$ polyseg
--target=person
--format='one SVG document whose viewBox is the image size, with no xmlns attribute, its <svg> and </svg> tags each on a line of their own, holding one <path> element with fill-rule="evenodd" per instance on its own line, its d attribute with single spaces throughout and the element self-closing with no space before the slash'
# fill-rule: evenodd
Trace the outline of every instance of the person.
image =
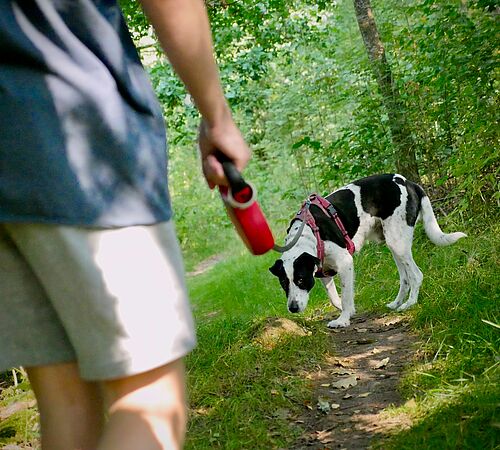
<svg viewBox="0 0 500 450">
<path fill-rule="evenodd" d="M 40 416 L 42 448 L 48 450 L 89 449 L 181 449 L 186 430 L 186 387 L 183 357 L 195 347 L 195 331 L 187 298 L 182 260 L 174 228 L 167 184 L 167 159 L 165 129 L 161 110 L 137 54 L 116 1 L 0 0 L 0 371 L 24 365 L 37 400 Z M 228 183 L 214 154 L 217 149 L 230 158 L 241 172 L 251 158 L 249 149 L 233 119 L 222 90 L 213 52 L 209 20 L 202 0 L 140 0 L 170 62 L 186 86 L 200 112 L 199 145 L 203 173 L 210 187 Z"/>
</svg>

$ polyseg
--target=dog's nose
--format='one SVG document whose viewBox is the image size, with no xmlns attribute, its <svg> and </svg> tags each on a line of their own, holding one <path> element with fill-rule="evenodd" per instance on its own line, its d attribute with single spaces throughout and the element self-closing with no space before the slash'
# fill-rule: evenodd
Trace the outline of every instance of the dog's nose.
<svg viewBox="0 0 500 450">
<path fill-rule="evenodd" d="M 289 306 L 289 311 L 292 313 L 297 313 L 299 311 L 299 307 L 297 302 L 291 302 Z"/>
</svg>

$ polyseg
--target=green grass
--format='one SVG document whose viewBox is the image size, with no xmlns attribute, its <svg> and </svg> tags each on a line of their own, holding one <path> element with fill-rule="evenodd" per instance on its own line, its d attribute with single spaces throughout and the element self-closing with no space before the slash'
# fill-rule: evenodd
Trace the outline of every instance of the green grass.
<svg viewBox="0 0 500 450">
<path fill-rule="evenodd" d="M 270 343 L 262 339 L 262 333 L 268 328 L 272 318 L 286 316 L 286 298 L 267 269 L 272 265 L 274 254 L 256 258 L 241 253 L 217 266 L 216 270 L 190 280 L 189 285 L 198 324 L 199 347 L 188 357 L 189 382 L 193 412 L 189 428 L 187 448 L 223 448 L 227 449 L 256 448 L 285 448 L 293 442 L 301 430 L 290 418 L 304 409 L 304 402 L 310 401 L 309 382 L 303 373 L 319 364 L 331 349 L 330 335 L 326 332 L 323 321 L 305 316 L 294 318 L 300 332 L 283 332 Z M 310 314 L 314 311 L 314 305 L 320 306 L 320 291 L 315 291 Z"/>
<path fill-rule="evenodd" d="M 188 280 L 198 326 L 199 346 L 188 358 L 189 380 L 193 412 L 188 433 L 187 449 L 222 448 L 288 448 L 302 430 L 292 419 L 310 399 L 310 385 L 304 374 L 335 350 L 321 318 L 330 313 L 325 294 L 318 284 L 313 290 L 310 303 L 305 313 L 291 316 L 287 313 L 284 295 L 276 280 L 267 270 L 277 254 L 253 258 L 240 246 L 233 252 L 234 256 L 207 273 Z M 419 334 L 422 342 L 413 366 L 409 367 L 401 385 L 403 396 L 416 399 L 416 408 L 410 411 L 414 424 L 410 429 L 385 437 L 379 445 L 383 449 L 493 448 L 499 443 L 496 410 L 499 401 L 498 368 L 499 329 L 487 322 L 499 323 L 498 282 L 498 225 L 492 223 L 478 235 L 473 235 L 451 247 L 439 248 L 430 243 L 421 229 L 417 230 L 414 247 L 415 260 L 425 274 L 419 303 L 407 313 L 413 330 Z M 398 289 L 398 275 L 390 254 L 385 246 L 369 245 L 356 258 L 356 301 L 358 311 L 386 311 L 385 304 L 394 298 Z M 271 349 L 259 344 L 258 336 L 272 317 L 286 317 L 294 321 L 310 333 L 304 335 L 284 334 Z"/>
<path fill-rule="evenodd" d="M 332 335 L 326 330 L 325 323 L 333 314 L 320 283 L 313 289 L 308 309 L 303 314 L 291 315 L 286 312 L 286 299 L 277 281 L 268 271 L 277 255 L 252 256 L 233 238 L 226 243 L 231 256 L 211 270 L 188 280 L 197 326 L 199 345 L 187 358 L 191 412 L 186 449 L 256 449 L 289 448 L 303 431 L 294 418 L 315 404 L 308 373 L 318 368 L 327 357 L 335 353 Z M 500 330 L 494 325 L 499 323 L 498 281 L 499 273 L 498 242 L 499 226 L 494 223 L 481 228 L 480 233 L 469 232 L 470 236 L 451 247 L 439 248 L 431 244 L 419 228 L 415 237 L 414 256 L 424 275 L 419 303 L 407 312 L 413 331 L 420 336 L 421 344 L 400 385 L 403 397 L 414 400 L 415 407 L 402 406 L 391 411 L 396 414 L 403 409 L 414 420 L 411 428 L 383 437 L 376 445 L 381 449 L 498 449 L 499 405 L 498 371 Z M 398 293 L 398 276 L 392 257 L 385 246 L 367 245 L 356 259 L 356 305 L 358 311 L 387 311 L 384 305 Z M 28 442 L 36 437 L 36 411 L 30 409 L 13 415 L 0 425 L 0 444 Z M 8 388 L 1 393 L 1 407 L 22 400 L 29 394 L 29 386 L 24 383 L 17 388 Z M 292 320 L 296 327 L 265 340 L 265 333 L 277 317 Z M 458 229 L 462 227 L 450 225 L 446 229 Z"/>
<path fill-rule="evenodd" d="M 26 444 L 36 441 L 38 437 L 38 415 L 35 408 L 24 408 L 16 412 L 0 422 L 0 449 L 9 444 Z M 18 402 L 34 401 L 34 395 L 31 390 L 29 384 L 26 379 L 16 386 L 12 385 L 1 390 L 1 387 L 9 384 L 6 379 L 9 374 L 3 374 L 0 380 L 0 405 L 0 409 L 14 405 Z M 21 373 L 17 376 L 21 377 Z"/>
<path fill-rule="evenodd" d="M 499 369 L 500 330 L 494 324 L 500 323 L 498 238 L 499 226 L 495 223 L 479 234 L 472 232 L 470 237 L 451 247 L 440 249 L 419 238 L 415 245 L 419 250 L 416 259 L 424 273 L 424 282 L 419 303 L 410 313 L 412 326 L 421 336 L 420 360 L 409 370 L 400 388 L 407 397 L 415 396 L 419 406 L 415 415 L 415 426 L 409 430 L 393 437 L 383 448 L 405 449 L 438 448 L 490 449 L 500 445 L 498 407 L 500 402 Z"/>
</svg>

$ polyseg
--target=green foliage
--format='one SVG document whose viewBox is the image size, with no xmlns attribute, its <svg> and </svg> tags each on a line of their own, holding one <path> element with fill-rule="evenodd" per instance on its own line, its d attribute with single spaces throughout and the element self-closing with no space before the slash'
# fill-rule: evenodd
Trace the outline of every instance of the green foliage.
<svg viewBox="0 0 500 450">
<path fill-rule="evenodd" d="M 275 0 L 231 2 L 215 0 L 207 3 L 213 31 L 215 50 L 227 96 L 235 115 L 254 151 L 254 158 L 245 175 L 257 185 L 260 201 L 274 228 L 282 233 L 289 219 L 286 211 L 294 211 L 311 191 L 325 193 L 357 178 L 374 173 L 395 171 L 395 163 L 387 116 L 357 26 L 351 1 L 321 2 Z M 434 0 L 374 1 L 373 9 L 413 138 L 424 183 L 433 197 L 448 197 L 443 211 L 459 214 L 462 219 L 485 217 L 498 208 L 499 196 L 498 176 L 499 158 L 497 127 L 498 67 L 497 49 L 498 22 L 491 9 L 495 2 Z M 149 67 L 154 86 L 163 105 L 169 129 L 170 155 L 170 177 L 177 224 L 183 247 L 192 263 L 224 246 L 231 233 L 220 201 L 198 179 L 200 173 L 194 144 L 198 115 L 183 87 L 163 57 Z M 121 1 L 135 39 L 148 35 L 150 31 L 136 2 Z M 196 228 L 204 239 L 194 242 L 190 233 Z"/>
<path fill-rule="evenodd" d="M 412 324 L 425 343 L 401 387 L 406 396 L 416 398 L 418 408 L 411 413 L 415 425 L 381 444 L 381 448 L 494 448 L 498 443 L 494 426 L 498 425 L 493 399 L 498 398 L 498 329 L 490 324 L 499 324 L 498 287 L 499 151 L 498 134 L 498 0 L 372 0 L 373 10 L 416 147 L 417 159 L 426 189 L 433 197 L 436 212 L 449 228 L 467 231 L 470 237 L 447 249 L 434 248 L 419 230 L 415 244 L 415 258 L 425 276 L 418 305 L 408 313 Z M 226 95 L 255 156 L 244 175 L 257 186 L 259 200 L 279 240 L 302 200 L 312 191 L 326 193 L 358 177 L 396 169 L 386 113 L 356 23 L 351 0 L 326 1 L 292 0 L 232 1 L 214 0 L 207 2 L 216 54 Z M 277 283 L 270 282 L 268 271 L 273 255 L 250 259 L 231 226 L 217 192 L 209 191 L 202 180 L 195 141 L 199 113 L 163 56 L 148 65 L 154 87 L 163 106 L 169 130 L 169 178 L 177 229 L 189 270 L 209 255 L 225 252 L 236 255 L 213 272 L 189 281 L 198 324 L 199 345 L 189 358 L 189 376 L 193 406 L 187 448 L 288 448 L 299 431 L 277 411 L 293 413 L 310 394 L 300 372 L 308 365 L 320 363 L 331 344 L 322 324 L 312 319 L 311 310 L 325 307 L 325 292 L 315 287 L 308 312 L 293 319 L 312 334 L 284 336 L 272 349 L 264 349 L 256 339 L 271 317 L 284 316 L 285 302 Z M 388 249 L 369 245 L 356 260 L 358 309 L 385 311 L 385 304 L 396 295 L 398 277 Z M 30 408 L 12 416 L 0 425 L 0 443 L 32 441 L 36 433 L 36 412 Z M 136 43 L 153 35 L 137 1 L 119 0 Z M 26 399 L 23 388 L 2 391 L 2 399 L 8 403 Z"/>
<path fill-rule="evenodd" d="M 463 182 L 468 189 L 471 185 L 461 176 L 468 172 L 478 172 L 476 156 L 482 159 L 485 151 L 493 154 L 498 165 L 497 107 L 498 73 L 497 43 L 493 36 L 498 35 L 498 23 L 494 16 L 477 7 L 477 2 L 439 1 L 422 0 L 418 2 L 404 2 L 398 7 L 388 9 L 382 13 L 393 17 L 391 21 L 383 22 L 383 38 L 389 43 L 394 71 L 419 148 L 418 154 L 421 166 L 429 182 L 447 183 L 449 187 Z M 491 167 L 485 171 L 494 173 L 499 167 Z M 489 194 L 495 192 L 495 186 L 489 185 Z"/>
<path fill-rule="evenodd" d="M 25 404 L 0 422 L 0 445 L 3 449 L 7 444 L 17 444 L 21 443 L 28 444 L 35 444 L 39 436 L 38 414 L 34 406 L 34 395 L 31 390 L 28 381 L 25 380 L 16 386 L 12 385 L 6 385 L 4 382 L 0 386 L 0 409 L 11 407 L 16 405 Z M 2 374 L 3 379 L 7 374 Z M 17 376 L 21 377 L 21 373 Z"/>
</svg>

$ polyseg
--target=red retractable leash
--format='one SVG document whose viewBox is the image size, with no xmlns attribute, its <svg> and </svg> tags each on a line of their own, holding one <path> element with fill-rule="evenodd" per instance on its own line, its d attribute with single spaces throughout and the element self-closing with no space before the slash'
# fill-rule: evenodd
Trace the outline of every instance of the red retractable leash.
<svg viewBox="0 0 500 450">
<path fill-rule="evenodd" d="M 255 255 L 261 255 L 274 248 L 275 244 L 273 234 L 259 205 L 255 198 L 257 197 L 255 187 L 245 181 L 230 159 L 219 151 L 216 156 L 219 161 L 222 165 L 225 175 L 229 182 L 230 187 L 224 186 L 219 186 L 219 190 L 229 216 L 235 227 L 239 235 L 249 250 Z"/>
</svg>

